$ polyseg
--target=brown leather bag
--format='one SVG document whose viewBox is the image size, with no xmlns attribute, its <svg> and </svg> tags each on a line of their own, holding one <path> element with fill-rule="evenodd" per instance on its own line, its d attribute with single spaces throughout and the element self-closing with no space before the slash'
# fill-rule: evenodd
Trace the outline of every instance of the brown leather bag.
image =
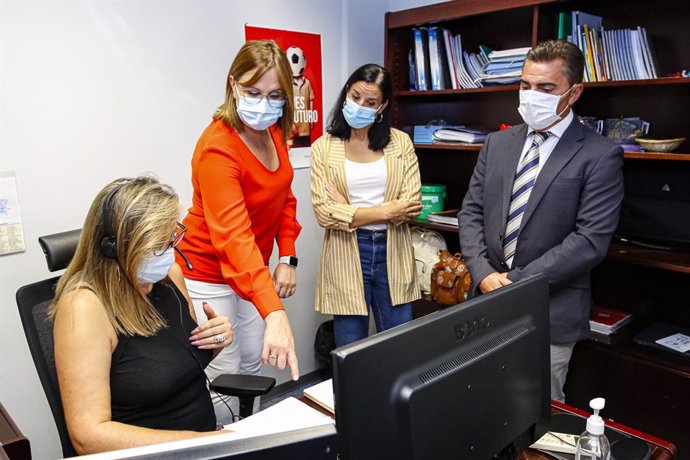
<svg viewBox="0 0 690 460">
<path fill-rule="evenodd" d="M 434 301 L 444 305 L 454 305 L 462 302 L 468 299 L 471 286 L 471 277 L 467 266 L 462 258 L 462 254 L 458 253 L 453 255 L 446 250 L 441 250 L 439 254 L 439 262 L 435 264 L 431 278 L 431 296 Z"/>
</svg>

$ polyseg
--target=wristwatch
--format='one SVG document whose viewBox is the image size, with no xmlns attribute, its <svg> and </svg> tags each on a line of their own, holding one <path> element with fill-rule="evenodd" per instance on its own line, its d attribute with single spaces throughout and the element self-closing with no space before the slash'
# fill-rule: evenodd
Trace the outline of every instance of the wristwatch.
<svg viewBox="0 0 690 460">
<path fill-rule="evenodd" d="M 298 263 L 298 258 L 294 256 L 290 255 L 286 256 L 283 256 L 279 258 L 279 263 L 281 263 L 289 265 L 295 268 L 297 267 Z"/>
</svg>

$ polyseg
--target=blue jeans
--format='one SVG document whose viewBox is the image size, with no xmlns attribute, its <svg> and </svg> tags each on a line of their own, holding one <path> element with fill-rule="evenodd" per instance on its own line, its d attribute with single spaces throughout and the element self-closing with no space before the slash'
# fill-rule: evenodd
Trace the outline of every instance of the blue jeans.
<svg viewBox="0 0 690 460">
<path fill-rule="evenodd" d="M 387 270 L 387 230 L 376 230 L 358 229 L 357 235 L 364 286 L 365 301 L 375 320 L 377 332 L 383 331 L 412 320 L 412 305 L 409 303 L 393 306 L 391 301 Z M 369 317 L 358 315 L 333 315 L 336 347 L 339 347 L 367 337 L 369 330 Z"/>
</svg>

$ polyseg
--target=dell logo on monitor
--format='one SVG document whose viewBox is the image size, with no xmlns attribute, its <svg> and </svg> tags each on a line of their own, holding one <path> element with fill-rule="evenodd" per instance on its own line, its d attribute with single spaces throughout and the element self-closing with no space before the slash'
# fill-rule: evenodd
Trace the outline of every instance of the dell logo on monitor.
<svg viewBox="0 0 690 460">
<path fill-rule="evenodd" d="M 456 342 L 459 342 L 471 336 L 477 332 L 481 329 L 486 329 L 490 327 L 491 323 L 489 319 L 483 315 L 469 320 L 468 320 L 463 323 L 455 325 L 454 328 Z"/>
</svg>

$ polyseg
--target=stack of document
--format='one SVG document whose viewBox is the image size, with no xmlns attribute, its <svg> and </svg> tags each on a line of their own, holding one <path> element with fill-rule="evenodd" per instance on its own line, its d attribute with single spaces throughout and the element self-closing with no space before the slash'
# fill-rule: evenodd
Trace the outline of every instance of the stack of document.
<svg viewBox="0 0 690 460">
<path fill-rule="evenodd" d="M 444 128 L 464 128 L 464 125 L 456 125 L 434 124 L 427 124 L 425 125 L 415 125 L 413 133 L 413 140 L 414 144 L 429 144 L 429 145 L 433 143 L 433 135 L 436 130 Z"/>
<path fill-rule="evenodd" d="M 444 128 L 436 130 L 433 135 L 435 141 L 442 142 L 452 142 L 475 143 L 483 143 L 489 131 L 481 129 L 464 127 L 466 128 Z"/>
<path fill-rule="evenodd" d="M 561 459 L 572 459 L 576 451 L 576 447 L 579 437 L 579 436 L 571 434 L 552 432 L 550 431 L 545 434 L 536 442 L 529 446 L 532 449 L 536 449 L 545 453 L 554 458 Z M 565 455 L 557 455 L 559 454 L 567 454 Z"/>
<path fill-rule="evenodd" d="M 305 397 L 321 406 L 333 414 L 335 414 L 335 405 L 333 385 L 332 379 L 329 379 L 311 387 L 305 389 L 303 393 Z"/>
<path fill-rule="evenodd" d="M 458 215 L 459 209 L 453 209 L 435 213 L 430 213 L 427 217 L 428 222 L 438 223 L 452 226 L 457 227 L 459 226 L 459 222 Z"/>
<path fill-rule="evenodd" d="M 498 51 L 491 51 L 488 55 L 488 62 L 483 70 L 482 82 L 486 84 L 510 84 L 519 82 L 521 75 L 523 65 L 527 54 L 531 48 L 529 47 L 511 49 Z"/>
<path fill-rule="evenodd" d="M 590 321 L 590 330 L 596 332 L 607 335 L 612 334 L 617 331 L 623 326 L 631 321 L 634 315 L 626 312 L 595 306 L 593 309 Z"/>
</svg>

